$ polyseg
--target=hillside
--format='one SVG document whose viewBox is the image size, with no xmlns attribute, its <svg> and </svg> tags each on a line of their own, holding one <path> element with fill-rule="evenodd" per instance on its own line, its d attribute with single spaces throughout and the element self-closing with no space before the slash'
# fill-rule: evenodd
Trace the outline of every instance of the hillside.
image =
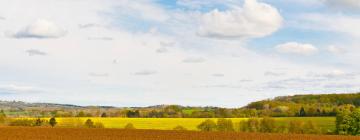
<svg viewBox="0 0 360 140">
<path fill-rule="evenodd" d="M 306 95 L 282 96 L 271 99 L 253 102 L 244 107 L 244 108 L 249 110 L 253 109 L 262 112 L 263 114 L 270 113 L 273 117 L 273 115 L 278 116 L 334 116 L 338 110 L 345 109 L 351 109 L 360 106 L 360 93 L 355 93 L 351 94 L 328 94 Z"/>
</svg>

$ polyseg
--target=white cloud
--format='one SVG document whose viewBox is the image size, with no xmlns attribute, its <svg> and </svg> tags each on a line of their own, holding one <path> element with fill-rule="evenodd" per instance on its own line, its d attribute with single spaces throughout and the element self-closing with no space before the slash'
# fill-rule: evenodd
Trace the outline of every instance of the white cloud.
<svg viewBox="0 0 360 140">
<path fill-rule="evenodd" d="M 287 43 L 281 44 L 276 46 L 275 49 L 280 53 L 299 54 L 302 55 L 310 55 L 314 54 L 318 52 L 318 49 L 311 44 L 305 44 L 294 42 L 289 42 Z"/>
<path fill-rule="evenodd" d="M 232 9 L 224 11 L 220 11 L 216 9 L 210 12 L 203 15 L 198 33 L 201 36 L 219 38 L 240 38 L 242 39 L 263 37 L 271 34 L 279 29 L 282 25 L 283 17 L 279 14 L 278 10 L 270 5 L 252 0 L 245 0 L 244 7 L 233 7 Z"/>
<path fill-rule="evenodd" d="M 47 20 L 45 20 L 41 19 L 43 20 L 38 20 L 35 22 L 25 27 L 13 35 L 12 36 L 16 38 L 57 38 L 65 36 L 66 32 L 64 29 L 52 22 Z"/>
</svg>

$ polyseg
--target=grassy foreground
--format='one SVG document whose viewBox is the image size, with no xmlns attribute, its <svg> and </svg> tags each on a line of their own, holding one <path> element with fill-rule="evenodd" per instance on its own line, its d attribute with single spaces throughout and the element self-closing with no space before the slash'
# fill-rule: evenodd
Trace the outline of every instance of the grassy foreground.
<svg viewBox="0 0 360 140">
<path fill-rule="evenodd" d="M 197 130 L 197 126 L 203 121 L 207 119 L 201 118 L 101 118 L 93 117 L 91 118 L 57 118 L 58 123 L 57 127 L 72 127 L 75 125 L 82 125 L 87 119 L 91 119 L 95 122 L 100 122 L 104 124 L 105 128 L 123 128 L 127 123 L 131 123 L 138 129 L 150 129 L 167 130 L 171 130 L 176 126 L 180 125 L 184 127 L 189 130 Z M 330 131 L 335 129 L 335 117 L 285 117 L 283 118 L 275 118 L 277 125 L 286 125 L 289 121 L 294 120 L 300 120 L 305 122 L 311 120 L 325 132 Z M 233 122 L 236 130 L 239 125 L 238 125 L 240 121 L 244 121 L 248 118 L 231 118 Z M 216 118 L 212 118 L 212 120 L 216 121 Z"/>
<path fill-rule="evenodd" d="M 321 135 L 305 135 L 283 134 L 257 133 L 224 132 L 208 132 L 186 131 L 153 130 L 134 130 L 112 129 L 93 129 L 71 128 L 45 128 L 37 127 L 33 128 L 29 127 L 0 127 L 0 131 L 1 135 L 0 140 L 260 140 L 264 139 L 271 140 L 336 140 L 356 140 L 360 139 L 360 137 L 343 136 Z"/>
</svg>

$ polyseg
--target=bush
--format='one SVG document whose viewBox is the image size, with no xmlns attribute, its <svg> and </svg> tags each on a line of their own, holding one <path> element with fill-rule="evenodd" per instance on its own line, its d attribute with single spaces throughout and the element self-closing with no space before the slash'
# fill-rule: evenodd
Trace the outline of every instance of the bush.
<svg viewBox="0 0 360 140">
<path fill-rule="evenodd" d="M 175 130 L 181 131 L 188 130 L 186 128 L 180 125 L 177 126 L 172 129 Z"/>
<path fill-rule="evenodd" d="M 218 119 L 217 124 L 217 130 L 220 131 L 234 131 L 233 123 L 231 119 L 225 119 L 221 118 L 223 119 Z"/>
<path fill-rule="evenodd" d="M 95 128 L 94 122 L 90 119 L 87 119 L 84 124 L 85 127 L 88 128 Z"/>
<path fill-rule="evenodd" d="M 42 120 L 39 118 L 35 120 L 35 122 L 34 126 L 42 126 L 44 121 L 45 120 Z"/>
<path fill-rule="evenodd" d="M 125 125 L 124 129 L 136 129 L 132 123 L 127 123 L 129 124 Z"/>
<path fill-rule="evenodd" d="M 57 122 L 55 118 L 56 117 L 52 117 L 49 121 L 49 123 L 53 128 L 57 123 Z"/>
<path fill-rule="evenodd" d="M 202 131 L 215 131 L 217 128 L 217 126 L 215 122 L 209 119 L 206 120 L 197 126 L 198 129 Z"/>
<path fill-rule="evenodd" d="M 352 112 L 348 110 L 345 110 L 341 112 L 339 112 L 336 118 L 336 131 L 338 134 L 347 135 L 359 135 L 360 133 L 360 109 L 358 109 Z"/>
</svg>

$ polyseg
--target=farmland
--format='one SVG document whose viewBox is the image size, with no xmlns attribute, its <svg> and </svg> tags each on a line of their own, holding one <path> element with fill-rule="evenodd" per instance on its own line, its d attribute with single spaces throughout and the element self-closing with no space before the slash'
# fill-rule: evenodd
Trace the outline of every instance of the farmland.
<svg viewBox="0 0 360 140">
<path fill-rule="evenodd" d="M 256 140 L 260 139 L 277 140 L 285 140 L 289 139 L 296 140 L 301 140 L 305 139 L 310 140 L 319 140 L 323 139 L 330 140 L 352 140 L 359 139 L 359 137 L 344 136 L 318 135 L 306 135 L 284 134 L 256 133 L 225 132 L 207 132 L 185 131 L 154 130 L 133 130 L 111 129 L 95 129 L 73 128 L 43 128 L 39 127 L 35 128 L 21 127 L 0 127 L 0 133 L 1 135 L 0 140 L 9 140 L 13 139 L 22 140 L 86 140 L 143 140 L 170 140 L 168 139 L 177 140 L 235 140 L 239 139 L 244 140 Z"/>
<path fill-rule="evenodd" d="M 176 126 L 180 125 L 184 127 L 189 130 L 197 130 L 196 126 L 200 124 L 203 121 L 207 119 L 203 118 L 106 118 L 92 117 L 90 118 L 84 117 L 82 118 L 57 118 L 58 123 L 57 127 L 72 127 L 75 125 L 81 125 L 86 119 L 90 119 L 96 122 L 100 122 L 104 124 L 105 128 L 124 128 L 125 124 L 131 123 L 138 129 L 150 129 L 167 130 L 171 130 Z M 277 125 L 286 125 L 289 121 L 294 120 L 308 121 L 311 120 L 325 132 L 335 130 L 335 117 L 280 117 L 275 119 Z M 246 122 L 247 118 L 231 118 L 231 119 L 235 125 L 235 130 L 241 120 Z M 211 118 L 212 120 L 216 121 L 216 118 Z"/>
</svg>

